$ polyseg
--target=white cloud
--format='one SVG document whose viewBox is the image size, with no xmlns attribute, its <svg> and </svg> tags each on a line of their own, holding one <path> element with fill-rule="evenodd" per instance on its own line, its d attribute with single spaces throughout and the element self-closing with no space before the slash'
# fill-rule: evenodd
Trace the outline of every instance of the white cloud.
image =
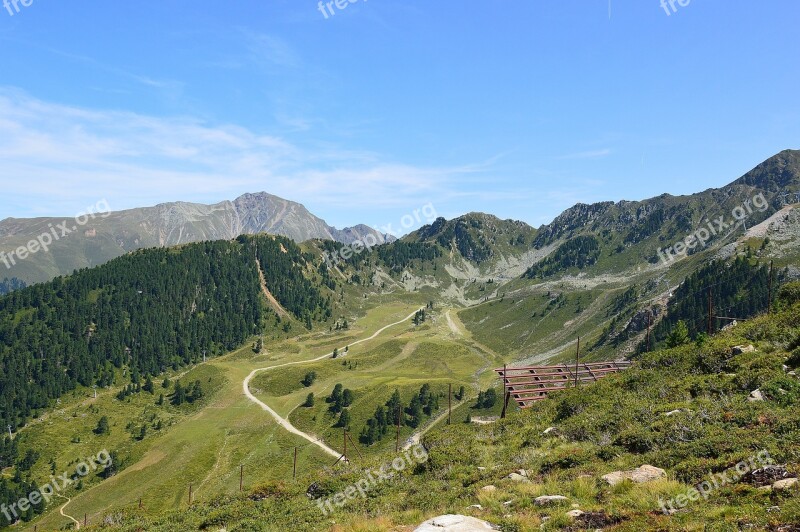
<svg viewBox="0 0 800 532">
<path fill-rule="evenodd" d="M 3 176 L 4 204 L 0 217 L 62 213 L 66 205 L 106 198 L 115 210 L 173 200 L 201 201 L 231 199 L 242 193 L 264 190 L 290 199 L 336 206 L 367 205 L 371 207 L 417 205 L 456 193 L 460 178 L 487 169 L 481 165 L 446 168 L 425 168 L 382 160 L 378 154 L 339 149 L 335 146 L 297 146 L 277 136 L 260 133 L 235 125 L 214 125 L 189 117 L 162 118 L 121 111 L 90 110 L 42 101 L 17 89 L 0 89 L 0 166 Z"/>
</svg>

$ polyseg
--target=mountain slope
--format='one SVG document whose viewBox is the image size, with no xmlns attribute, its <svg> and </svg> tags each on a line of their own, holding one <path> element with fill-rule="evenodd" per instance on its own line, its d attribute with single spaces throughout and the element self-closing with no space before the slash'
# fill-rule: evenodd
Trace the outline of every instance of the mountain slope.
<svg viewBox="0 0 800 532">
<path fill-rule="evenodd" d="M 106 209 L 101 210 L 84 225 L 77 228 L 74 221 L 67 220 L 69 233 L 53 242 L 48 252 L 39 251 L 11 266 L 4 276 L 16 277 L 29 283 L 48 280 L 56 276 L 70 273 L 76 269 L 99 265 L 123 254 L 140 248 L 165 247 L 200 241 L 229 240 L 243 234 L 269 233 L 288 237 L 297 242 L 318 238 L 348 243 L 372 233 L 378 243 L 386 241 L 386 236 L 364 225 L 339 230 L 329 225 L 308 211 L 303 205 L 265 193 L 243 195 L 233 201 L 225 201 L 212 205 L 178 202 L 108 213 Z M 0 221 L 0 249 L 9 252 L 46 233 L 63 222 L 64 218 L 8 219 Z"/>
</svg>

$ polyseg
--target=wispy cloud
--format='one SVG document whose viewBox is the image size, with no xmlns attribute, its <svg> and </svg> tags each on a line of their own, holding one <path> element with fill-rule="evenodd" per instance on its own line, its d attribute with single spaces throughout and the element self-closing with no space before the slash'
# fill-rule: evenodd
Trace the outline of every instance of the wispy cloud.
<svg viewBox="0 0 800 532">
<path fill-rule="evenodd" d="M 78 200 L 95 201 L 99 197 L 107 198 L 116 208 L 145 205 L 169 199 L 204 200 L 209 197 L 232 198 L 243 192 L 265 190 L 287 198 L 351 208 L 360 205 L 373 207 L 421 204 L 433 197 L 447 197 L 456 192 L 464 177 L 486 171 L 491 163 L 450 167 L 419 167 L 385 160 L 378 154 L 317 144 L 295 145 L 278 136 L 256 132 L 239 126 L 210 124 L 191 117 L 158 118 L 129 112 L 93 110 L 45 102 L 15 89 L 0 89 L 0 166 L 5 177 L 3 211 L 51 214 Z"/>
</svg>

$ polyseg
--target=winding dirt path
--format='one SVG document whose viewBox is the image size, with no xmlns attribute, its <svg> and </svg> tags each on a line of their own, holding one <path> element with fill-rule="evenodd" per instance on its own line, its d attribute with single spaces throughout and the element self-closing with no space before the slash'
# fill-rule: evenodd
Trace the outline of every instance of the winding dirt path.
<svg viewBox="0 0 800 532">
<path fill-rule="evenodd" d="M 58 496 L 67 500 L 65 504 L 60 507 L 59 512 L 62 516 L 67 518 L 74 522 L 76 526 L 76 530 L 79 530 L 81 527 L 81 522 L 76 519 L 68 514 L 65 513 L 64 510 L 71 502 L 71 498 L 65 496 L 57 493 Z"/>
<path fill-rule="evenodd" d="M 333 353 L 331 352 L 313 359 L 286 363 L 262 368 L 255 369 L 243 380 L 243 391 L 249 400 L 260 406 L 263 410 L 270 414 L 279 425 L 289 432 L 298 436 L 317 446 L 322 450 L 331 456 L 337 458 L 341 457 L 341 453 L 329 447 L 320 439 L 316 439 L 312 436 L 296 428 L 286 419 L 282 417 L 265 403 L 257 398 L 250 392 L 249 385 L 250 381 L 260 372 L 267 371 L 289 366 L 316 362 L 331 357 Z M 370 336 L 347 344 L 351 346 L 366 342 L 375 338 L 388 329 L 395 326 L 411 320 L 418 311 L 414 311 L 403 319 L 385 326 L 380 329 Z"/>
</svg>

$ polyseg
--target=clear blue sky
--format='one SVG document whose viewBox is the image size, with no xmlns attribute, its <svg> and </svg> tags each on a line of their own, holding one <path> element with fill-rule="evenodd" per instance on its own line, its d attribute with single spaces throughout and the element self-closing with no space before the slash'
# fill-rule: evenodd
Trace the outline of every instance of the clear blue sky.
<svg viewBox="0 0 800 532">
<path fill-rule="evenodd" d="M 512 0 L 500 2 L 361 0 L 324 17 L 315 0 L 172 0 L 128 2 L 36 0 L 13 15 L 0 8 L 0 218 L 73 214 L 105 198 L 114 210 L 175 200 L 215 202 L 262 190 L 301 202 L 333 225 L 398 223 L 402 216 L 430 202 L 446 218 L 478 210 L 541 225 L 575 203 L 690 193 L 726 184 L 781 149 L 800 148 L 800 4 L 795 0 L 692 0 L 674 12 L 652 0 Z"/>
</svg>

